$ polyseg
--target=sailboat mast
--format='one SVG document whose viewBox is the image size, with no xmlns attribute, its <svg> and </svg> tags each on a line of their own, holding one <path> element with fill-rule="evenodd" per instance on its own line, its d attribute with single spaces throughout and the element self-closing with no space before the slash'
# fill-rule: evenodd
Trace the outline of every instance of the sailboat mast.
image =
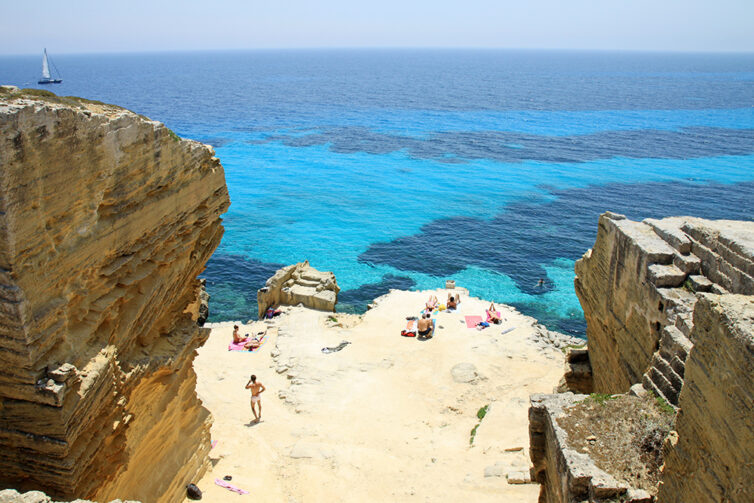
<svg viewBox="0 0 754 503">
<path fill-rule="evenodd" d="M 43 79 L 50 79 L 50 75 L 47 52 L 45 47 L 44 51 L 42 65 L 42 75 Z"/>
</svg>

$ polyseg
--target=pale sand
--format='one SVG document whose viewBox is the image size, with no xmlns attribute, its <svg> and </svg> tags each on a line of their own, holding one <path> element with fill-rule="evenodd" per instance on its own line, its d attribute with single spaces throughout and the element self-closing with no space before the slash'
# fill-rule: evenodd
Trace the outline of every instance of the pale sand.
<svg viewBox="0 0 754 503">
<path fill-rule="evenodd" d="M 529 470 L 528 398 L 531 393 L 552 392 L 563 373 L 563 354 L 556 349 L 532 341 L 536 322 L 506 306 L 498 306 L 507 321 L 482 331 L 466 328 L 463 315 L 482 314 L 490 303 L 464 297 L 456 312 L 439 312 L 435 337 L 426 341 L 399 336 L 408 316 L 418 315 L 430 292 L 394 291 L 378 300 L 376 307 L 365 314 L 361 322 L 349 328 L 329 327 L 328 314 L 299 307 L 289 308 L 272 323 L 259 322 L 241 327 L 241 334 L 268 327 L 268 339 L 259 353 L 227 352 L 233 323 L 216 324 L 195 362 L 198 394 L 215 418 L 211 437 L 218 442 L 210 454 L 214 467 L 197 483 L 204 492 L 203 501 L 307 502 L 360 501 L 507 501 L 536 501 L 540 490 L 537 484 L 511 485 L 505 479 L 509 470 Z M 268 390 L 262 394 L 262 422 L 253 425 L 248 392 L 244 387 L 253 372 Z M 474 383 L 455 382 L 450 370 L 458 363 L 472 363 L 481 377 Z M 227 474 L 233 477 L 230 483 L 251 492 L 241 497 L 213 484 Z M 473 447 L 469 446 L 470 430 L 478 423 L 477 410 L 488 403 L 492 407 L 478 429 Z M 341 351 L 324 355 L 320 349 L 337 345 L 344 340 L 352 342 Z M 357 316 L 335 314 L 347 326 L 359 321 Z M 506 453 L 506 449 L 524 446 L 524 450 Z M 448 291 L 437 290 L 441 303 Z M 499 475 L 485 477 L 486 469 Z M 503 329 L 518 327 L 502 336 Z"/>
</svg>

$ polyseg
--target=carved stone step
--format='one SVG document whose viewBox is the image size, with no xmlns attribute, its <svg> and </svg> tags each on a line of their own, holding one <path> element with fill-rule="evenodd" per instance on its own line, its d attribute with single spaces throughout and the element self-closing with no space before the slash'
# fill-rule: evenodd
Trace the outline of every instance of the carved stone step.
<svg viewBox="0 0 754 503">
<path fill-rule="evenodd" d="M 701 270 L 701 260 L 694 255 L 684 255 L 676 254 L 673 262 L 677 267 L 683 271 L 688 274 L 699 274 Z"/>
<path fill-rule="evenodd" d="M 680 390 L 683 384 L 682 378 L 673 370 L 668 362 L 656 353 L 652 361 L 652 366 L 667 379 L 675 390 Z"/>
<path fill-rule="evenodd" d="M 650 282 L 659 288 L 664 287 L 678 287 L 682 285 L 687 277 L 686 273 L 674 265 L 651 264 L 648 268 L 647 275 Z"/>
<path fill-rule="evenodd" d="M 649 378 L 662 393 L 663 397 L 670 403 L 677 405 L 677 400 L 680 389 L 675 389 L 670 381 L 655 368 L 654 367 L 649 370 Z"/>
<path fill-rule="evenodd" d="M 667 353 L 666 359 L 670 360 L 671 356 L 676 356 L 684 362 L 687 357 L 688 353 L 693 346 L 690 340 L 675 326 L 670 325 L 663 328 L 660 344 L 661 352 Z"/>
<path fill-rule="evenodd" d="M 669 364 L 678 375 L 683 379 L 685 372 L 685 361 L 681 360 L 678 356 L 674 356 L 673 358 L 669 360 Z"/>
<path fill-rule="evenodd" d="M 688 278 L 694 291 L 699 292 L 708 292 L 712 291 L 714 283 L 708 279 L 704 276 L 700 275 L 692 275 Z"/>
<path fill-rule="evenodd" d="M 678 316 L 675 321 L 675 327 L 679 329 L 684 336 L 690 340 L 690 335 L 692 332 L 693 326 L 693 322 L 692 318 L 685 316 Z"/>
<path fill-rule="evenodd" d="M 669 402 L 669 401 L 662 391 L 660 390 L 650 378 L 648 374 L 644 374 L 642 381 L 642 383 L 645 389 L 653 393 L 657 396 L 660 397 Z"/>
</svg>

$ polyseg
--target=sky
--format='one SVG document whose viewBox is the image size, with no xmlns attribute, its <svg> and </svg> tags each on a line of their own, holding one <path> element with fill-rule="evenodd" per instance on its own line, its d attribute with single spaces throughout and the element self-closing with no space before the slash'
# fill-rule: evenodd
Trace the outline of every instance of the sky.
<svg viewBox="0 0 754 503">
<path fill-rule="evenodd" d="M 54 54 L 194 50 L 361 47 L 423 47 L 565 49 L 713 52 L 754 52 L 754 0 L 370 0 L 215 0 L 210 2 L 191 0 L 132 0 L 122 1 L 84 0 L 38 0 L 32 1 L 0 0 L 0 54 L 38 54 L 44 46 Z"/>
</svg>

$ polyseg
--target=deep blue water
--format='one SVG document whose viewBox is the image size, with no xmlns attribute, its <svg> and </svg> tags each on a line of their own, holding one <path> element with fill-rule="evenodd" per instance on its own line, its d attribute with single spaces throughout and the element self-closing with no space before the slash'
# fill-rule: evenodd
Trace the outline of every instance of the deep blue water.
<svg viewBox="0 0 754 503">
<path fill-rule="evenodd" d="M 583 316 L 573 289 L 573 263 L 595 240 L 598 214 L 610 209 L 636 219 L 688 214 L 710 218 L 754 219 L 754 55 L 721 55 L 455 50 L 349 51 L 343 50 L 64 56 L 52 56 L 65 82 L 49 88 L 60 95 L 76 95 L 117 104 L 166 123 L 180 135 L 213 144 L 224 166 L 233 204 L 225 218 L 226 235 L 206 271 L 213 320 L 254 318 L 256 290 L 279 266 L 307 259 L 318 269 L 334 271 L 341 288 L 339 310 L 361 312 L 369 301 L 392 288 L 435 288 L 451 277 L 476 296 L 514 305 L 552 328 L 583 335 Z M 1 57 L 0 82 L 36 88 L 40 57 Z"/>
</svg>

